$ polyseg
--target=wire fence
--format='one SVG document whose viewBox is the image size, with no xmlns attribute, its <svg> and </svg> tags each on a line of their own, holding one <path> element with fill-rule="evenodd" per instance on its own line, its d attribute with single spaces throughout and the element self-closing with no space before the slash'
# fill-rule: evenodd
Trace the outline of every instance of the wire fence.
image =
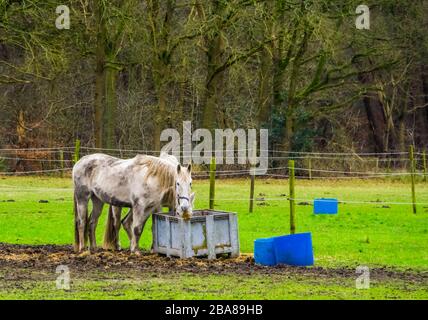
<svg viewBox="0 0 428 320">
<path fill-rule="evenodd" d="M 258 161 L 267 160 L 269 164 L 263 178 L 288 178 L 288 166 L 280 165 L 291 159 L 295 160 L 298 165 L 295 169 L 297 172 L 296 179 L 372 179 L 390 177 L 404 177 L 412 175 L 408 170 L 410 161 L 408 152 L 359 153 L 355 152 L 303 152 L 272 150 L 259 150 Z M 79 146 L 77 151 L 77 146 L 64 146 L 60 147 L 40 148 L 26 148 L 22 149 L 6 148 L 0 149 L 0 175 L 21 175 L 65 173 L 71 171 L 77 152 L 79 157 L 96 152 L 101 152 L 122 157 L 132 157 L 138 154 L 158 155 L 160 153 L 154 150 L 128 149 L 123 148 L 111 149 Z M 218 164 L 216 168 L 224 168 L 216 171 L 216 176 L 222 178 L 243 177 L 250 174 L 250 169 L 246 162 L 240 161 L 243 156 L 239 153 L 252 151 L 248 148 L 244 149 L 223 150 L 223 155 L 230 151 L 234 152 L 234 160 L 242 163 L 233 165 L 225 164 Z M 427 168 L 425 152 L 415 152 L 414 157 L 416 176 L 423 176 L 426 181 Z M 198 165 L 194 171 L 194 178 L 209 178 L 210 172 L 207 165 Z M 180 150 L 174 153 L 183 156 L 196 155 L 194 151 Z M 204 150 L 209 154 L 214 154 L 213 150 Z"/>
<path fill-rule="evenodd" d="M 264 152 L 271 153 L 293 155 L 304 155 L 312 157 L 321 156 L 321 157 L 328 156 L 355 156 L 359 157 L 370 156 L 387 156 L 408 155 L 409 152 L 316 152 L 294 151 L 286 151 L 267 149 L 258 149 L 259 154 Z M 74 153 L 75 146 L 58 146 L 60 147 L 42 148 L 0 148 L 0 152 L 42 152 L 54 153 L 62 151 L 65 153 Z M 162 151 L 144 149 L 104 148 L 100 148 L 81 146 L 79 150 L 87 150 L 91 153 L 100 152 L 136 153 L 141 154 L 160 154 Z M 245 152 L 253 150 L 249 148 L 236 149 L 223 149 L 222 152 L 238 152 L 240 151 Z M 173 153 L 187 154 L 191 154 L 195 152 L 194 150 L 174 150 Z M 209 153 L 215 153 L 217 150 L 204 150 Z M 424 152 L 415 152 L 415 156 L 417 154 L 422 155 Z"/>
<path fill-rule="evenodd" d="M 312 169 L 311 172 L 319 172 L 337 174 L 347 174 L 347 176 L 340 175 L 318 176 L 314 176 L 310 177 L 302 175 L 296 175 L 297 179 L 353 179 L 367 179 L 371 178 L 375 179 L 389 177 L 408 177 L 412 175 L 412 173 L 404 172 L 386 172 L 382 173 L 378 172 L 359 172 L 331 170 L 322 170 Z M 244 170 L 234 170 L 212 171 L 207 170 L 205 171 L 199 171 L 192 174 L 192 177 L 201 178 L 209 178 L 211 172 L 215 173 L 217 177 L 246 177 L 252 174 L 250 169 L 246 169 Z M 68 172 L 72 172 L 72 167 L 63 168 L 39 170 L 19 171 L 0 171 L 0 175 L 14 176 L 15 175 L 19 176 L 39 174 L 42 175 L 55 173 Z M 286 174 L 281 174 L 269 173 L 268 171 L 283 170 L 287 170 L 290 168 L 284 167 L 279 168 L 268 168 L 266 173 L 259 176 L 261 178 L 282 178 L 286 179 L 290 176 Z M 424 178 L 426 175 L 422 172 L 416 172 L 415 176 Z M 307 168 L 295 168 L 296 171 L 309 171 Z"/>
<path fill-rule="evenodd" d="M 269 165 L 259 178 L 287 179 L 289 167 L 282 164 L 291 159 L 295 160 L 298 165 L 295 169 L 297 179 L 368 179 L 391 178 L 405 178 L 413 175 L 427 180 L 426 152 L 414 152 L 415 173 L 409 172 L 410 163 L 409 152 L 391 152 L 371 153 L 365 152 L 361 153 L 353 152 L 303 152 L 272 150 L 259 150 L 258 161 L 268 160 Z M 101 152 L 122 157 L 132 157 L 138 154 L 158 155 L 160 153 L 154 150 L 128 149 L 123 148 L 115 149 L 97 148 L 84 146 L 80 145 L 44 148 L 26 148 L 22 149 L 8 148 L 0 149 L 0 175 L 12 176 L 33 175 L 47 175 L 58 174 L 63 175 L 70 172 L 75 161 L 82 156 L 96 152 Z M 217 168 L 224 168 L 216 171 L 216 177 L 223 178 L 245 177 L 251 174 L 251 170 L 247 164 L 218 164 Z M 210 172 L 207 165 L 197 165 L 192 176 L 196 178 L 209 178 Z M 251 151 L 250 149 L 234 149 L 232 150 L 223 150 L 223 154 L 233 150 L 235 160 L 242 163 L 242 154 Z M 194 151 L 188 150 L 176 150 L 175 155 L 188 156 L 196 155 Z M 209 154 L 214 154 L 213 150 L 204 150 Z"/>
</svg>

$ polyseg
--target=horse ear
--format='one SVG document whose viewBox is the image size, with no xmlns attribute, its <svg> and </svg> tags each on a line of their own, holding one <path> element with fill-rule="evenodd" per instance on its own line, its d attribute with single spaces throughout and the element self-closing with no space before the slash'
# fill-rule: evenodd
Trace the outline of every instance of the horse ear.
<svg viewBox="0 0 428 320">
<path fill-rule="evenodd" d="M 179 174 L 181 170 L 181 166 L 179 163 L 177 166 L 177 171 Z"/>
<path fill-rule="evenodd" d="M 191 168 L 192 168 L 191 164 L 188 164 L 187 169 L 189 173 L 191 172 Z"/>
</svg>

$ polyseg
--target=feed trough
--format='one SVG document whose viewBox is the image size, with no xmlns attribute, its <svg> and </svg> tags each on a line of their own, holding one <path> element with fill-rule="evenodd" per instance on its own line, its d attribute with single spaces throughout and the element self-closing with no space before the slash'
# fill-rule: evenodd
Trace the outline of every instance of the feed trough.
<svg viewBox="0 0 428 320">
<path fill-rule="evenodd" d="M 186 258 L 204 256 L 208 256 L 208 259 L 215 259 L 217 254 L 230 254 L 232 258 L 239 256 L 239 246 L 237 213 L 211 210 L 195 210 L 191 219 L 186 219 L 167 213 L 157 213 L 153 214 L 153 251 L 159 253 L 169 256 L 176 256 L 182 258 Z"/>
</svg>

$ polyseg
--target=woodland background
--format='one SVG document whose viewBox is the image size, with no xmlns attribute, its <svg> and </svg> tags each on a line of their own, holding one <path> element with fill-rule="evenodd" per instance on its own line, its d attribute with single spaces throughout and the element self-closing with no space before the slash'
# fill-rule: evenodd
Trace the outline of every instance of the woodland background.
<svg viewBox="0 0 428 320">
<path fill-rule="evenodd" d="M 356 30 L 356 7 L 363 3 L 351 0 L 290 1 L 222 0 L 111 0 L 44 0 L 0 0 L 0 148 L 31 148 L 73 146 L 75 139 L 81 139 L 82 145 L 103 148 L 160 150 L 159 135 L 164 128 L 181 128 L 183 120 L 193 120 L 193 128 L 270 128 L 270 150 L 309 152 L 406 152 L 410 143 L 420 150 L 428 148 L 428 1 L 413 0 L 384 1 L 365 1 L 370 8 L 371 30 Z M 57 5 L 67 5 L 70 9 L 71 29 L 59 31 L 55 26 Z"/>
</svg>

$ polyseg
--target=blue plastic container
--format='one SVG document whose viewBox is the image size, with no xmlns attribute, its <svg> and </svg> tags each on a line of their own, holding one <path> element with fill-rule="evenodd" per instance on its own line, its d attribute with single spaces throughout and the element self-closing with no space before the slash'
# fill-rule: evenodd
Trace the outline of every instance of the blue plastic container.
<svg viewBox="0 0 428 320">
<path fill-rule="evenodd" d="M 275 238 L 265 238 L 261 239 L 256 239 L 254 242 L 254 255 L 255 263 L 267 266 L 272 266 L 276 265 L 275 252 L 273 247 L 274 239 Z"/>
<path fill-rule="evenodd" d="M 337 214 L 338 212 L 338 200 L 333 198 L 330 199 L 324 198 L 320 199 L 315 199 L 314 202 L 314 214 Z"/>
<path fill-rule="evenodd" d="M 311 233 L 298 233 L 300 234 L 295 234 L 277 237 L 273 238 L 273 243 L 275 255 L 276 263 L 297 266 L 312 266 L 314 262 L 312 243 Z"/>
</svg>

